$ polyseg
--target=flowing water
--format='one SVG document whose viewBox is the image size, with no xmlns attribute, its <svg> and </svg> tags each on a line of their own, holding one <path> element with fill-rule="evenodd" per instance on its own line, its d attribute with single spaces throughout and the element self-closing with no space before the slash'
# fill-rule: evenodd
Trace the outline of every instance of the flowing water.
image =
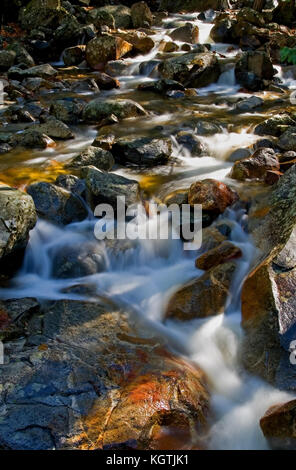
<svg viewBox="0 0 296 470">
<path fill-rule="evenodd" d="M 184 251 L 181 241 L 173 239 L 163 240 L 137 240 L 128 244 L 98 242 L 94 237 L 94 227 L 97 220 L 91 215 L 83 222 L 57 227 L 41 219 L 31 233 L 22 268 L 8 286 L 0 290 L 0 298 L 36 297 L 41 300 L 52 299 L 87 299 L 94 302 L 102 294 L 135 311 L 167 338 L 175 349 L 201 366 L 208 376 L 212 398 L 213 420 L 204 444 L 209 449 L 267 449 L 268 445 L 259 427 L 259 419 L 270 405 L 290 399 L 289 395 L 247 374 L 238 362 L 240 345 L 243 334 L 241 327 L 240 298 L 241 286 L 250 268 L 255 250 L 245 230 L 246 214 L 239 205 L 221 215 L 216 223 L 225 222 L 231 227 L 231 239 L 241 250 L 243 255 L 236 263 L 235 279 L 231 288 L 225 313 L 210 318 L 182 323 L 162 320 L 169 297 L 183 283 L 202 274 L 194 265 L 195 251 Z M 161 199 L 174 190 L 186 188 L 195 180 L 210 177 L 226 182 L 232 163 L 227 160 L 233 150 L 254 145 L 257 138 L 252 132 L 254 125 L 265 117 L 259 114 L 233 116 L 229 111 L 239 96 L 244 97 L 235 81 L 233 64 L 225 70 L 217 83 L 198 91 L 198 96 L 182 100 L 162 98 L 154 94 L 144 94 L 136 90 L 137 84 L 158 78 L 153 66 L 159 59 L 158 44 L 168 36 L 173 21 L 191 21 L 200 27 L 200 43 L 210 43 L 209 35 L 212 24 L 200 22 L 194 15 L 176 15 L 165 20 L 163 26 L 155 29 L 155 47 L 149 54 L 125 60 L 126 66 L 119 79 L 122 88 L 99 95 L 127 97 L 139 102 L 151 112 L 149 116 L 135 121 L 127 121 L 111 127 L 114 135 L 154 135 L 156 127 L 163 126 L 168 134 L 174 134 L 174 126 L 179 123 L 180 129 L 189 130 L 194 134 L 194 126 L 187 125 L 193 115 L 207 119 L 220 121 L 220 131 L 214 135 L 200 137 L 207 150 L 207 155 L 196 159 L 172 137 L 174 152 L 173 164 L 154 168 L 148 171 L 117 167 L 117 173 L 138 179 L 150 198 Z M 9 164 L 1 157 L 0 167 L 4 181 L 22 185 L 37 179 L 54 179 L 63 169 L 62 163 L 81 149 L 90 144 L 97 132 L 95 128 L 77 127 L 74 131 L 78 137 L 73 141 L 48 151 L 15 154 Z M 99 267 L 95 273 L 58 278 L 55 274 L 55 265 L 70 248 L 84 258 L 91 250 Z M 212 48 L 227 58 L 235 56 L 239 49 L 215 43 Z M 277 97 L 262 94 L 266 99 L 273 100 L 268 112 L 272 114 L 278 112 Z M 12 169 L 19 164 L 20 179 Z M 156 216 L 145 223 L 156 224 Z M 237 190 L 242 193 L 246 188 L 238 185 Z M 44 100 L 51 100 L 50 96 L 43 96 Z"/>
</svg>

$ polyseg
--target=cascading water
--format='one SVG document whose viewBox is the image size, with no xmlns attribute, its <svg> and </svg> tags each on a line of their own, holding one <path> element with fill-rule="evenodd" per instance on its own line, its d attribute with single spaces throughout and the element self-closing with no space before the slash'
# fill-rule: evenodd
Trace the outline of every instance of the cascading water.
<svg viewBox="0 0 296 470">
<path fill-rule="evenodd" d="M 231 241 L 241 249 L 242 257 L 236 261 L 236 271 L 225 313 L 210 318 L 182 323 L 171 321 L 163 321 L 164 312 L 168 301 L 173 292 L 187 281 L 203 274 L 193 266 L 196 252 L 184 252 L 181 240 L 136 240 L 130 243 L 100 242 L 94 238 L 95 219 L 91 216 L 84 221 L 63 227 L 58 227 L 40 219 L 31 233 L 23 266 L 8 288 L 0 289 L 0 298 L 14 298 L 35 297 L 42 301 L 48 299 L 86 299 L 94 302 L 102 295 L 112 299 L 141 315 L 170 340 L 174 347 L 202 367 L 208 377 L 212 396 L 213 421 L 205 442 L 207 448 L 220 449 L 267 449 L 267 443 L 259 427 L 259 419 L 270 405 L 290 399 L 288 394 L 277 390 L 258 379 L 251 377 L 243 370 L 238 361 L 240 342 L 243 335 L 241 328 L 240 295 L 242 284 L 249 271 L 254 251 L 252 243 L 245 230 L 246 215 L 239 206 L 236 210 L 227 210 L 217 221 L 228 224 L 231 229 Z M 234 149 L 254 144 L 257 138 L 245 128 L 238 132 L 225 131 L 211 136 L 198 136 L 208 149 L 208 155 L 201 158 L 193 158 L 190 152 L 182 147 L 173 135 L 174 157 L 177 161 L 173 175 L 178 186 L 173 189 L 188 187 L 191 182 L 208 177 L 224 180 L 232 164 L 224 161 Z M 156 28 L 155 46 L 149 54 L 128 60 L 128 66 L 123 76 L 119 77 L 122 85 L 120 90 L 105 93 L 120 93 L 127 94 L 150 76 L 157 62 L 158 46 L 162 40 L 169 38 L 170 28 Z M 213 101 L 217 94 L 232 95 L 238 91 L 233 66 L 222 73 L 217 83 L 198 91 L 198 96 L 213 95 Z M 199 21 L 195 15 L 177 15 L 164 20 L 164 26 L 177 19 L 190 20 L 200 28 L 200 43 L 208 43 L 212 24 Z M 175 118 L 167 110 L 165 114 L 154 114 L 146 119 L 147 130 Z M 212 49 L 231 57 L 238 52 L 237 47 L 228 52 L 229 45 L 214 44 Z M 90 142 L 96 133 L 92 128 L 86 140 L 81 140 L 82 147 Z M 77 152 L 77 139 L 74 145 L 68 148 L 66 158 Z M 63 264 L 64 256 L 72 261 L 68 272 Z M 137 131 L 137 125 L 128 122 L 129 132 Z M 118 174 L 129 174 L 129 169 L 117 169 Z M 133 176 L 139 180 L 142 174 L 134 172 Z M 143 62 L 148 63 L 146 67 L 141 66 L 142 76 L 139 69 Z M 157 221 L 152 218 L 148 223 L 153 224 Z M 202 107 L 201 115 L 206 113 Z"/>
</svg>

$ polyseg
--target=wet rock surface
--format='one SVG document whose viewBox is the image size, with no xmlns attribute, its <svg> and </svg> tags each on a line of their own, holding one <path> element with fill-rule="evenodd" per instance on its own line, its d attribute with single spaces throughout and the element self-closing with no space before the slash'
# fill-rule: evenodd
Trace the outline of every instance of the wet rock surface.
<svg viewBox="0 0 296 470">
<path fill-rule="evenodd" d="M 121 445 L 126 448 L 131 440 L 135 448 L 161 449 L 164 445 L 174 448 L 170 435 L 174 431 L 181 436 L 178 445 L 185 441 L 189 442 L 195 432 L 201 435 L 206 426 L 208 410 L 208 395 L 203 374 L 198 368 L 170 353 L 161 339 L 146 327 L 144 331 L 131 316 L 105 303 L 92 304 L 72 301 L 62 301 L 29 315 L 28 333 L 23 348 L 19 351 L 13 349 L 13 343 L 7 345 L 8 352 L 13 361 L 3 366 L 1 377 L 1 429 L 0 436 L 1 446 L 7 449 L 102 449 L 103 447 Z M 38 325 L 38 317 L 43 320 Z M 24 357 L 29 359 L 24 363 Z"/>
</svg>

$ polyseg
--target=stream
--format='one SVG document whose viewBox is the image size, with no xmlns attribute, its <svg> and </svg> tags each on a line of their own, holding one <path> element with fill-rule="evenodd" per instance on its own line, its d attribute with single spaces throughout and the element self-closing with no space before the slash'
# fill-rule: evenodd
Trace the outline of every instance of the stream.
<svg viewBox="0 0 296 470">
<path fill-rule="evenodd" d="M 183 322 L 163 321 L 164 312 L 170 296 L 185 282 L 203 274 L 194 267 L 195 251 L 184 252 L 181 240 L 136 240 L 127 246 L 99 242 L 94 237 L 94 226 L 97 221 L 91 214 L 84 221 L 59 227 L 40 219 L 32 231 L 22 267 L 7 287 L 0 289 L 0 297 L 4 299 L 13 298 L 34 297 L 41 301 L 48 299 L 76 299 L 94 301 L 100 296 L 108 297 L 141 315 L 170 342 L 174 350 L 198 364 L 206 373 L 210 384 L 213 419 L 204 443 L 208 449 L 269 449 L 258 422 L 269 406 L 292 399 L 289 394 L 278 390 L 244 371 L 238 360 L 243 332 L 241 328 L 240 297 L 242 284 L 249 271 L 255 250 L 245 228 L 247 215 L 240 204 L 224 212 L 214 224 L 223 222 L 231 227 L 231 241 L 241 249 L 243 256 L 236 261 L 235 280 L 231 287 L 225 313 L 214 317 Z M 161 125 L 171 135 L 174 151 L 173 163 L 145 170 L 134 167 L 117 167 L 115 173 L 137 180 L 150 199 L 157 201 L 176 190 L 187 188 L 198 179 L 213 178 L 230 184 L 241 194 L 258 190 L 256 185 L 229 180 L 228 175 L 233 163 L 227 159 L 234 150 L 253 145 L 259 137 L 252 133 L 253 127 L 267 115 L 274 114 L 286 106 L 287 98 L 268 91 L 255 93 L 263 98 L 269 107 L 256 112 L 233 115 L 229 112 L 233 103 L 240 97 L 249 97 L 236 83 L 231 59 L 240 51 L 237 47 L 226 44 L 213 44 L 209 37 L 212 24 L 198 20 L 195 14 L 172 15 L 164 20 L 162 27 L 154 27 L 155 48 L 148 54 L 125 59 L 122 72 L 117 77 L 121 84 L 120 89 L 101 92 L 99 98 L 111 97 L 132 98 L 149 111 L 149 115 L 132 121 L 126 120 L 111 127 L 116 136 L 133 135 L 138 136 L 153 135 Z M 228 62 L 217 83 L 198 90 L 196 96 L 181 98 L 165 98 L 155 94 L 136 90 L 139 84 L 159 78 L 154 67 L 159 60 L 159 44 L 173 28 L 171 24 L 175 21 L 196 23 L 200 31 L 200 43 L 209 45 Z M 3 181 L 23 187 L 35 180 L 53 181 L 59 173 L 65 173 L 63 163 L 89 145 L 97 134 L 95 126 L 72 127 L 76 137 L 74 141 L 59 143 L 57 147 L 41 151 L 20 152 L 15 150 L 9 161 L 1 158 L 0 167 Z M 58 278 L 53 275 L 55 262 L 65 254 L 70 245 L 85 254 L 95 245 L 100 247 L 96 252 L 102 269 L 95 274 L 70 278 Z M 170 131 L 179 122 L 181 130 L 195 131 L 188 124 L 192 115 L 208 120 L 217 120 L 222 127 L 220 133 L 200 138 L 207 150 L 207 156 L 193 157 L 187 149 L 179 145 Z M 290 77 L 283 77 L 278 66 L 278 75 L 291 90 L 296 84 Z M 51 93 L 41 96 L 48 103 L 52 98 Z M 109 128 L 99 131 L 107 134 Z M 152 217 L 149 224 L 157 222 Z M 61 64 L 60 73 L 65 73 Z M 93 93 L 87 99 L 95 98 Z"/>
</svg>

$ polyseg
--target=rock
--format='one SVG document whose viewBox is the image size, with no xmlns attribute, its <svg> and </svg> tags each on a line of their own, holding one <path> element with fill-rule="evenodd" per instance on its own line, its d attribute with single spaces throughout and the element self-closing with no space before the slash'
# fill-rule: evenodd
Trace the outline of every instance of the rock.
<svg viewBox="0 0 296 470">
<path fill-rule="evenodd" d="M 92 450 L 121 448 L 154 449 L 168 449 L 191 448 L 205 430 L 208 418 L 209 396 L 204 375 L 198 367 L 171 353 L 164 342 L 150 327 L 141 325 L 140 321 L 102 301 L 94 303 L 71 301 L 58 301 L 38 313 L 42 320 L 29 337 L 22 351 L 7 352 L 14 358 L 10 363 L 1 367 L 1 421 L 0 440 L 5 449 L 33 450 L 42 449 L 63 449 Z M 31 317 L 31 325 L 36 318 L 36 314 Z M 7 404 L 3 399 L 7 395 Z"/>
<path fill-rule="evenodd" d="M 196 259 L 195 265 L 199 269 L 206 271 L 221 264 L 240 257 L 242 256 L 242 251 L 231 242 L 226 241 L 208 251 Z"/>
<path fill-rule="evenodd" d="M 23 192 L 2 184 L 0 187 L 0 211 L 1 215 L 0 232 L 0 256 L 1 278 L 12 275 L 15 269 L 20 267 L 25 249 L 29 238 L 29 232 L 34 226 L 36 222 L 36 213 L 33 201 L 30 196 Z"/>
<path fill-rule="evenodd" d="M 97 204 L 106 203 L 112 205 L 115 209 L 117 205 L 117 197 L 121 196 L 125 197 L 126 206 L 128 206 L 139 202 L 139 186 L 138 182 L 112 173 L 105 173 L 93 167 L 84 167 L 82 175 L 85 179 L 87 188 L 89 192 L 91 206 L 94 208 Z"/>
<path fill-rule="evenodd" d="M 198 204 L 202 205 L 203 210 L 218 213 L 223 213 L 227 207 L 231 205 L 238 200 L 238 196 L 236 192 L 231 189 L 223 183 L 213 179 L 206 179 L 201 181 L 198 181 L 190 186 L 188 197 L 188 201 L 191 206 Z"/>
<path fill-rule="evenodd" d="M 214 23 L 214 25 L 210 32 L 210 36 L 215 42 L 220 43 L 232 43 L 234 38 L 233 37 L 233 28 L 236 22 L 227 14 L 222 14 L 217 17 Z"/>
<path fill-rule="evenodd" d="M 228 161 L 234 162 L 250 157 L 252 153 L 250 149 L 246 148 L 241 148 L 233 151 L 228 158 Z"/>
<path fill-rule="evenodd" d="M 107 266 L 106 256 L 102 247 L 98 242 L 92 242 L 90 241 L 86 243 L 74 243 L 67 247 L 63 246 L 61 250 L 56 253 L 52 262 L 53 266 L 53 270 L 51 274 L 54 278 L 62 279 L 71 278 L 78 278 L 98 273 L 104 271 Z"/>
<path fill-rule="evenodd" d="M 197 26 L 192 24 L 193 23 L 186 23 L 185 25 L 178 28 L 177 28 L 170 33 L 170 37 L 175 41 L 179 41 L 192 44 L 198 44 L 199 40 L 199 30 Z"/>
<path fill-rule="evenodd" d="M 58 15 L 58 11 L 61 7 L 60 0 L 48 0 L 45 2 L 38 0 L 31 0 L 25 7 L 20 10 L 19 20 L 22 28 L 25 29 L 31 30 L 37 27 L 50 25 L 50 24 Z"/>
<path fill-rule="evenodd" d="M 294 293 L 296 282 L 296 262 L 295 251 L 296 201 L 295 197 L 296 165 L 294 165 L 285 172 L 277 184 L 268 189 L 265 195 L 252 201 L 249 217 L 248 228 L 257 250 L 251 267 L 251 271 L 243 286 L 242 293 L 242 325 L 245 331 L 245 337 L 242 350 L 242 359 L 246 368 L 253 373 L 261 376 L 279 388 L 294 391 L 296 390 L 296 376 L 295 367 L 290 361 L 290 342 L 295 339 L 295 298 Z"/>
<path fill-rule="evenodd" d="M 6 50 L 15 52 L 15 64 L 23 64 L 27 67 L 30 68 L 35 66 L 35 64 L 34 60 L 27 50 L 26 49 L 21 43 L 14 41 L 16 42 L 14 42 L 8 46 Z"/>
<path fill-rule="evenodd" d="M 281 171 L 273 170 L 267 170 L 266 173 L 264 180 L 265 184 L 273 185 L 274 184 L 278 182 L 283 173 L 279 172 Z"/>
<path fill-rule="evenodd" d="M 107 90 L 109 90 L 115 88 L 119 88 L 120 86 L 120 84 L 118 80 L 105 73 L 96 72 L 95 80 L 100 89 Z"/>
<path fill-rule="evenodd" d="M 202 318 L 223 313 L 226 305 L 229 294 L 229 289 L 235 272 L 236 266 L 233 262 L 227 262 L 213 268 L 200 277 L 192 280 L 178 290 L 170 299 L 165 315 L 165 319 L 176 319 L 182 321 L 191 320 L 197 318 Z"/>
<path fill-rule="evenodd" d="M 19 68 L 20 67 L 11 67 L 8 72 L 8 77 L 11 79 L 19 80 L 23 80 L 25 78 L 29 78 L 40 77 L 45 79 L 54 77 L 59 73 L 49 64 L 41 64 L 43 65 L 38 65 L 24 70 Z"/>
<path fill-rule="evenodd" d="M 220 73 L 220 68 L 215 54 L 210 52 L 206 52 L 202 53 L 191 53 L 183 54 L 180 56 L 174 57 L 167 60 L 160 64 L 158 68 L 162 77 L 168 79 L 175 80 L 181 83 L 186 87 L 200 88 L 208 85 L 218 80 Z"/>
<path fill-rule="evenodd" d="M 152 38 L 143 32 L 141 31 L 130 31 L 132 32 L 127 32 L 121 33 L 119 32 L 115 34 L 125 40 L 133 46 L 133 51 L 139 53 L 146 54 L 152 50 L 154 48 L 155 44 Z"/>
<path fill-rule="evenodd" d="M 206 11 L 210 9 L 217 10 L 225 9 L 229 8 L 229 4 L 228 4 L 227 0 L 181 0 L 161 0 L 160 7 L 161 10 L 165 10 L 171 12 L 178 12 L 182 11 L 187 12 L 202 12 Z"/>
<path fill-rule="evenodd" d="M 264 121 L 256 126 L 254 132 L 257 135 L 269 135 L 277 137 L 286 131 L 288 126 L 295 126 L 296 122 L 287 114 L 283 114 L 281 115 L 276 115 Z"/>
<path fill-rule="evenodd" d="M 296 150 L 296 126 L 294 127 L 289 127 L 280 137 L 278 143 L 279 148 L 283 150 L 289 151 L 293 151 Z"/>
<path fill-rule="evenodd" d="M 71 139 L 75 137 L 71 130 L 66 124 L 52 116 L 49 116 L 43 123 L 39 124 L 35 124 L 31 126 L 32 132 L 37 131 L 50 137 L 56 139 L 64 140 Z"/>
<path fill-rule="evenodd" d="M 182 148 L 188 150 L 190 153 L 190 157 L 194 157 L 198 156 L 199 157 L 206 153 L 206 148 L 204 144 L 193 134 L 185 131 L 182 131 L 177 134 L 176 138 L 177 142 Z"/>
<path fill-rule="evenodd" d="M 4 50 L 0 50 L 0 71 L 7 71 L 14 63 L 16 55 L 14 51 Z"/>
<path fill-rule="evenodd" d="M 85 192 L 86 186 L 85 187 L 85 182 L 74 175 L 64 174 L 62 174 L 57 177 L 55 184 L 56 185 L 76 194 L 80 196 L 83 196 Z"/>
<path fill-rule="evenodd" d="M 103 12 L 112 15 L 114 19 L 114 24 L 116 29 L 129 29 L 132 25 L 131 12 L 130 8 L 124 5 L 118 4 L 120 5 L 107 5 L 103 7 L 97 9 L 97 13 Z"/>
<path fill-rule="evenodd" d="M 146 2 L 142 1 L 135 3 L 131 6 L 131 13 L 132 23 L 134 28 L 149 27 L 152 25 L 153 20 L 153 16 L 149 7 Z"/>
<path fill-rule="evenodd" d="M 89 66 L 94 69 L 98 70 L 102 69 L 107 62 L 112 60 L 116 60 L 127 54 L 128 52 L 132 50 L 133 45 L 119 37 L 110 35 L 108 34 L 104 34 L 93 39 L 87 44 L 86 49 L 86 59 Z"/>
<path fill-rule="evenodd" d="M 97 122 L 103 119 L 108 117 L 113 114 L 119 119 L 123 119 L 133 117 L 137 117 L 142 116 L 147 114 L 145 110 L 137 103 L 131 100 L 116 99 L 96 99 L 89 102 L 84 109 L 83 114 L 83 119 L 88 122 Z"/>
<path fill-rule="evenodd" d="M 111 150 L 113 145 L 115 142 L 115 136 L 112 134 L 104 134 L 96 137 L 92 143 L 92 146 L 97 147 L 99 147 L 105 150 Z"/>
<path fill-rule="evenodd" d="M 73 158 L 67 165 L 68 168 L 79 168 L 85 166 L 93 166 L 103 171 L 110 171 L 114 165 L 114 159 L 111 153 L 98 147 L 90 146 L 79 155 Z"/>
<path fill-rule="evenodd" d="M 13 147 L 38 148 L 44 149 L 50 146 L 55 146 L 54 142 L 50 138 L 50 137 L 42 133 L 37 130 L 33 130 L 29 128 L 22 132 L 16 134 L 10 139 L 10 143 Z"/>
<path fill-rule="evenodd" d="M 58 120 L 68 124 L 74 124 L 78 123 L 82 113 L 83 107 L 82 103 L 77 100 L 73 99 L 63 99 L 59 100 L 53 101 L 50 107 L 50 114 L 54 116 Z"/>
<path fill-rule="evenodd" d="M 295 450 L 296 444 L 296 434 L 295 430 L 296 422 L 296 400 L 292 400 L 286 403 L 281 403 L 270 407 L 260 420 L 260 426 L 265 437 L 273 449 L 290 450 Z"/>
<path fill-rule="evenodd" d="M 93 24 L 96 28 L 100 30 L 101 28 L 106 26 L 111 29 L 115 29 L 115 21 L 113 15 L 109 12 L 105 10 L 95 8 L 88 11 L 88 21 Z"/>
<path fill-rule="evenodd" d="M 165 52 L 169 53 L 178 51 L 179 48 L 178 45 L 173 42 L 169 41 L 164 41 L 163 39 L 159 45 L 159 50 Z"/>
<path fill-rule="evenodd" d="M 149 166 L 165 163 L 170 157 L 172 153 L 172 144 L 171 139 L 167 138 L 160 139 L 145 137 L 141 138 L 122 138 L 116 141 L 112 148 L 113 155 L 116 161 L 124 165 L 128 162 L 138 165 Z"/>
<path fill-rule="evenodd" d="M 39 306 L 37 301 L 32 298 L 25 298 L 21 299 L 12 299 L 0 301 L 0 338 L 2 342 L 7 344 L 8 341 L 14 341 L 23 338 L 28 331 L 27 326 L 28 320 L 39 311 Z"/>
<path fill-rule="evenodd" d="M 62 56 L 65 66 L 70 66 L 79 65 L 85 58 L 86 45 L 77 45 L 77 46 L 73 46 L 65 49 L 63 52 Z"/>
<path fill-rule="evenodd" d="M 254 179 L 264 179 L 268 170 L 276 171 L 280 169 L 279 161 L 273 149 L 259 148 L 249 157 L 243 159 L 235 162 L 231 171 L 230 176 L 231 178 L 239 180 Z"/>
<path fill-rule="evenodd" d="M 248 51 L 244 52 L 236 64 L 235 69 L 235 75 L 238 82 L 244 87 L 250 90 L 254 91 L 259 90 L 264 88 L 264 80 L 271 80 L 276 73 L 272 66 L 272 62 L 270 58 L 266 52 L 256 51 Z"/>
<path fill-rule="evenodd" d="M 87 211 L 83 203 L 77 196 L 66 190 L 51 183 L 41 182 L 39 183 L 35 183 L 28 186 L 27 191 L 33 198 L 37 212 L 40 216 L 58 225 L 65 225 L 74 222 L 84 220 L 87 216 Z"/>
<path fill-rule="evenodd" d="M 184 90 L 184 86 L 174 80 L 166 79 L 163 79 L 151 82 L 146 82 L 139 85 L 138 88 L 139 90 L 163 94 L 170 90 Z"/>
<path fill-rule="evenodd" d="M 234 109 L 239 112 L 248 112 L 254 109 L 262 106 L 264 102 L 264 100 L 259 97 L 253 95 L 249 98 L 244 99 L 240 101 L 235 105 Z"/>
</svg>

